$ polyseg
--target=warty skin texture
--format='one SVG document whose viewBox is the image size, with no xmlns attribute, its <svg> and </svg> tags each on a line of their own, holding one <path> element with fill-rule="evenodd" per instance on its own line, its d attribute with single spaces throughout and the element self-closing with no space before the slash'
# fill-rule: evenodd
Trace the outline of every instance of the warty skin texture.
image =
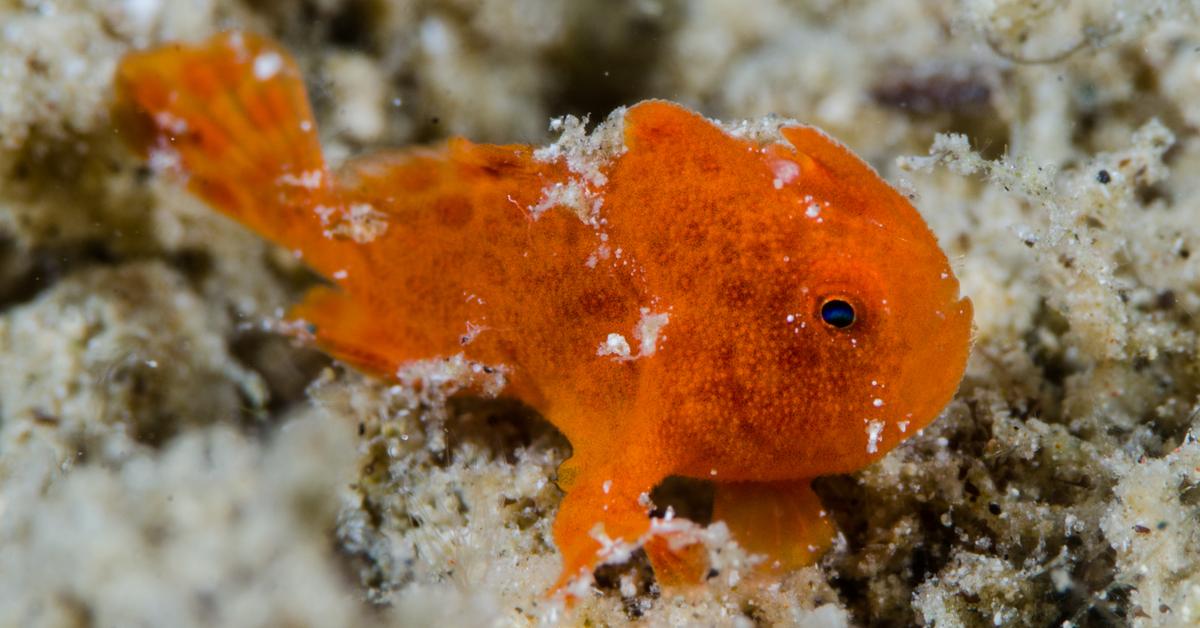
<svg viewBox="0 0 1200 628">
<path fill-rule="evenodd" d="M 606 558 L 597 537 L 632 544 L 648 540 L 648 491 L 670 474 L 702 478 L 716 482 L 715 519 L 726 520 L 738 541 L 785 569 L 813 562 L 830 543 L 834 529 L 808 483 L 816 476 L 860 469 L 933 420 L 958 387 L 970 345 L 971 309 L 933 236 L 913 207 L 848 150 L 812 127 L 785 126 L 774 143 L 735 137 L 710 121 L 669 101 L 645 101 L 613 115 L 624 144 L 590 160 L 595 171 L 584 172 L 562 152 L 535 155 L 533 147 L 481 145 L 464 140 L 360 158 L 334 173 L 325 166 L 299 73 L 285 51 L 259 36 L 230 32 L 196 46 L 173 46 L 129 56 L 118 69 L 116 119 L 129 143 L 154 164 L 183 173 L 190 189 L 217 208 L 298 254 L 332 284 L 314 289 L 290 315 L 307 323 L 319 347 L 353 365 L 386 378 L 413 360 L 455 356 L 504 374 L 509 394 L 537 409 L 566 435 L 575 451 L 558 473 L 565 495 L 554 525 L 555 540 L 565 560 L 560 586 Z M 694 579 L 703 558 L 653 542 L 646 546 L 663 582 Z M 853 306 L 855 323 L 840 329 L 822 320 L 821 307 L 832 298 Z"/>
</svg>

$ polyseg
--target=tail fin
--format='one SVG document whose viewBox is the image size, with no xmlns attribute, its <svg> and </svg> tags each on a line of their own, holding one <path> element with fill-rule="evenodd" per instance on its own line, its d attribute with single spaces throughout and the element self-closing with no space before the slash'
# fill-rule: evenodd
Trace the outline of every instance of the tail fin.
<svg viewBox="0 0 1200 628">
<path fill-rule="evenodd" d="M 274 42 L 246 33 L 223 33 L 197 45 L 171 45 L 127 56 L 117 69 L 114 119 L 126 142 L 156 169 L 182 171 L 190 190 L 218 209 L 280 244 L 297 248 L 321 230 L 314 212 L 324 200 L 331 197 L 333 185 L 322 157 L 314 121 L 299 72 L 292 58 Z"/>
</svg>

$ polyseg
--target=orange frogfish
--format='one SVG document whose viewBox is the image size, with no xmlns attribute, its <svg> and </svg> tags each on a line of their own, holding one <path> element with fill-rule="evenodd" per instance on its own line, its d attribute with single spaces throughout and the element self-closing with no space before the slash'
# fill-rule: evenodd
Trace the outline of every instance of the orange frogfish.
<svg viewBox="0 0 1200 628">
<path fill-rule="evenodd" d="M 354 159 L 334 170 L 326 165 L 298 66 L 277 43 L 234 31 L 195 45 L 172 45 L 127 56 L 117 69 L 115 120 L 125 139 L 157 169 L 175 170 L 209 204 L 298 255 L 326 280 L 290 312 L 327 353 L 371 374 L 389 378 L 417 359 L 452 358 L 503 377 L 503 390 L 537 410 L 565 434 L 574 451 L 557 473 L 564 496 L 552 529 L 563 563 L 559 587 L 592 570 L 623 543 L 630 547 L 653 538 L 648 492 L 668 476 L 702 477 L 715 485 L 713 520 L 725 521 L 734 539 L 778 570 L 813 564 L 831 543 L 835 529 L 809 485 L 812 477 L 860 470 L 933 420 L 956 392 L 969 351 L 973 311 L 936 240 L 913 206 L 853 153 L 815 128 L 793 123 L 723 126 L 674 103 L 654 100 L 619 109 L 589 135 L 569 120 L 561 140 L 547 147 L 476 144 L 464 139 Z M 660 543 L 649 553 L 657 569 L 679 571 L 680 554 Z"/>
</svg>

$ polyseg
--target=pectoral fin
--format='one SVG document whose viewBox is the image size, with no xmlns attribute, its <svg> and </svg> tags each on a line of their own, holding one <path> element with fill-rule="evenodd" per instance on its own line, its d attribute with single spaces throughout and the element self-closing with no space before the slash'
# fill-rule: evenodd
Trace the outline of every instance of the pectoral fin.
<svg viewBox="0 0 1200 628">
<path fill-rule="evenodd" d="M 702 583 L 710 569 L 708 549 L 704 544 L 685 538 L 674 538 L 670 533 L 654 535 L 646 543 L 644 548 L 651 562 L 656 580 L 662 588 L 674 589 Z"/>
<path fill-rule="evenodd" d="M 553 590 L 558 590 L 579 576 L 590 571 L 609 558 L 618 557 L 623 550 L 635 548 L 650 529 L 648 493 L 662 476 L 646 465 L 641 465 L 636 460 L 608 459 L 575 456 L 560 466 L 559 486 L 566 491 L 553 526 L 554 539 L 563 559 L 563 571 Z"/>
<path fill-rule="evenodd" d="M 835 534 L 834 526 L 816 494 L 811 490 L 810 479 L 793 481 L 728 483 L 717 485 L 714 502 L 713 521 L 724 521 L 739 544 L 752 553 L 767 555 L 764 570 L 783 572 L 814 564 L 831 545 Z"/>
<path fill-rule="evenodd" d="M 415 337 L 409 337 L 390 320 L 385 320 L 370 308 L 369 304 L 335 287 L 319 286 L 309 290 L 303 301 L 293 307 L 289 313 L 289 318 L 306 323 L 318 346 L 333 356 L 369 373 L 382 376 L 393 376 L 399 364 L 410 360 L 432 357 L 421 350 L 429 343 Z"/>
<path fill-rule="evenodd" d="M 784 482 L 742 483 L 716 484 L 712 522 L 723 521 L 739 545 L 750 553 L 766 556 L 759 570 L 768 573 L 781 573 L 814 564 L 831 545 L 835 530 L 819 499 L 811 489 L 809 480 Z M 702 544 L 683 537 L 675 538 L 670 534 L 654 536 L 644 546 L 653 565 L 656 578 L 662 587 L 674 588 L 702 583 L 710 570 L 708 549 Z"/>
</svg>

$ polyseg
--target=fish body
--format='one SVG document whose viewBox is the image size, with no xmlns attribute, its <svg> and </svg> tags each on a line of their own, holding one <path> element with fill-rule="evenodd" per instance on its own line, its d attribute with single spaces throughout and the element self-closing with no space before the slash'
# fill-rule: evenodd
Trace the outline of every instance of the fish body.
<svg viewBox="0 0 1200 628">
<path fill-rule="evenodd" d="M 565 563 L 560 586 L 605 559 L 606 540 L 641 543 L 651 536 L 647 494 L 662 479 L 674 475 L 712 480 L 716 486 L 714 518 L 726 520 L 737 540 L 783 569 L 812 563 L 830 543 L 834 529 L 808 483 L 815 476 L 859 470 L 932 421 L 956 391 L 969 352 L 972 310 L 937 242 L 914 208 L 859 158 L 815 128 L 790 123 L 760 134 L 737 133 L 671 102 L 650 100 L 616 111 L 589 137 L 545 147 L 476 144 L 463 139 L 355 159 L 334 172 L 325 164 L 299 72 L 288 54 L 271 41 L 245 33 L 225 33 L 199 45 L 174 45 L 131 55 L 118 67 L 115 117 L 126 140 L 153 163 L 182 172 L 191 190 L 225 213 L 299 255 L 330 284 L 313 289 L 289 315 L 308 324 L 317 345 L 339 359 L 380 377 L 393 377 L 416 360 L 457 356 L 504 379 L 501 394 L 516 396 L 543 414 L 570 439 L 574 454 L 558 471 L 565 494 L 553 530 Z M 695 571 L 694 560 L 653 542 L 646 548 L 666 581 Z"/>
</svg>

